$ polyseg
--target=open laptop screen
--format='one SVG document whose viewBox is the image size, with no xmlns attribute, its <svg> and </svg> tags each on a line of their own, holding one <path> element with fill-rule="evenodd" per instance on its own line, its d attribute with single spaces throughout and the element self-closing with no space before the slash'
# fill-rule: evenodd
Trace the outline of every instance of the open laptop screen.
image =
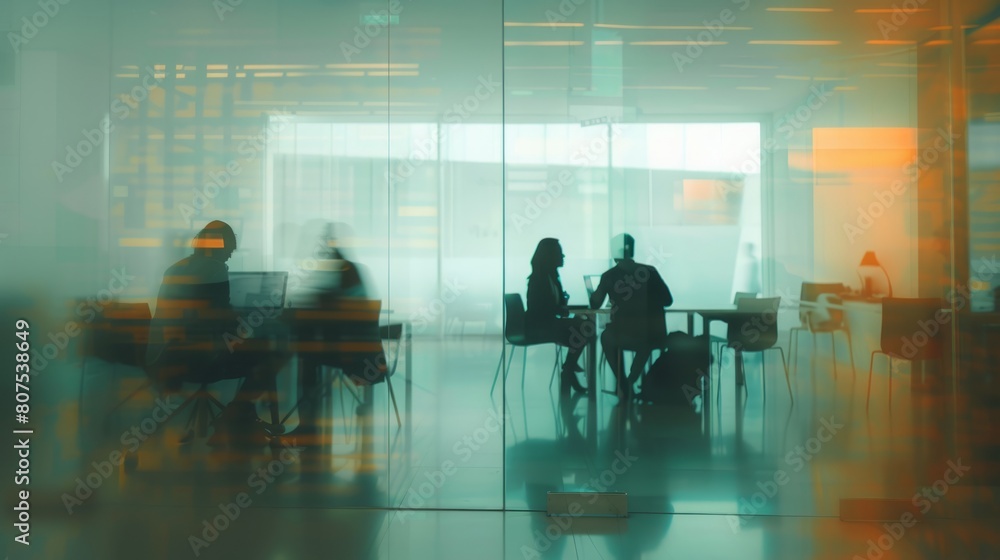
<svg viewBox="0 0 1000 560">
<path fill-rule="evenodd" d="M 285 301 L 287 282 L 287 272 L 233 272 L 229 273 L 230 281 L 230 305 L 236 308 L 251 308 L 259 303 L 275 305 L 283 308 Z M 280 302 L 273 302 L 272 297 L 274 293 L 280 293 Z"/>
<path fill-rule="evenodd" d="M 584 280 L 586 288 L 588 300 L 592 296 L 600 282 L 601 275 L 590 274 L 588 275 L 584 275 Z"/>
</svg>

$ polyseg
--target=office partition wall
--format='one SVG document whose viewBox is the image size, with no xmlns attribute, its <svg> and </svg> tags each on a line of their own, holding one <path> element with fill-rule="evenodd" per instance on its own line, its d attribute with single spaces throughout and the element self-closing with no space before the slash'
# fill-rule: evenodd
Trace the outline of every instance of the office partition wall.
<svg viewBox="0 0 1000 560">
<path fill-rule="evenodd" d="M 366 298 L 381 300 L 382 326 L 401 325 L 403 335 L 384 342 L 394 384 L 358 385 L 336 371 L 327 372 L 327 452 L 304 459 L 298 479 L 266 498 L 271 505 L 422 510 L 546 510 L 548 492 L 626 492 L 632 512 L 724 514 L 741 531 L 753 515 L 838 516 L 842 499 L 909 497 L 945 451 L 879 432 L 883 419 L 902 419 L 918 429 L 954 416 L 920 408 L 922 391 L 951 386 L 953 371 L 874 362 L 874 400 L 882 416 L 866 416 L 863 403 L 871 352 L 880 348 L 881 302 L 867 294 L 841 294 L 852 347 L 804 340 L 797 358 L 746 355 L 747 384 L 738 386 L 733 351 L 716 354 L 701 396 L 673 412 L 621 401 L 598 339 L 575 373 L 589 394 L 567 396 L 560 388 L 566 350 L 545 339 L 512 346 L 503 334 L 513 324 L 504 296 L 526 294 L 532 258 L 541 239 L 558 238 L 565 259 L 558 276 L 571 306 L 590 304 L 583 278 L 614 267 L 612 238 L 626 232 L 635 238 L 635 260 L 657 267 L 672 292 L 675 309 L 728 310 L 737 291 L 781 298 L 778 345 L 787 349 L 789 329 L 802 325 L 798 303 L 802 282 L 839 282 L 860 293 L 859 263 L 874 252 L 897 297 L 944 297 L 957 282 L 968 287 L 973 311 L 994 311 L 996 227 L 996 22 L 977 2 L 929 2 L 903 24 L 858 3 L 806 12 L 727 1 L 669 3 L 596 1 L 410 2 L 103 2 L 93 9 L 68 3 L 31 37 L 15 42 L 0 80 L 4 142 L 0 241 L 6 309 L 34 320 L 39 417 L 47 431 L 38 485 L 58 498 L 113 447 L 121 430 L 145 419 L 153 396 L 124 409 L 108 439 L 103 418 L 143 377 L 143 371 L 80 367 L 73 333 L 114 300 L 155 306 L 166 268 L 191 253 L 193 236 L 212 219 L 230 223 L 238 239 L 229 271 L 288 271 L 288 307 L 331 249 L 357 265 Z M 239 492 L 239 476 L 206 491 L 197 476 L 224 471 L 217 459 L 181 452 L 164 431 L 125 480 L 144 491 L 106 490 L 110 503 L 180 504 Z M 296 357 L 278 375 L 279 408 L 294 428 L 302 361 Z M 35 2 L 18 1 L 3 13 L 12 33 L 37 11 Z M 967 131 L 955 126 L 957 93 L 968 94 Z M 889 373 L 905 403 L 888 416 Z M 683 313 L 667 316 L 668 331 L 689 330 Z M 717 322 L 708 333 L 725 342 L 727 327 Z M 601 312 L 592 335 L 598 338 L 610 312 Z M 227 401 L 236 389 L 226 384 L 218 392 Z M 974 26 L 958 36 L 945 28 Z"/>
</svg>

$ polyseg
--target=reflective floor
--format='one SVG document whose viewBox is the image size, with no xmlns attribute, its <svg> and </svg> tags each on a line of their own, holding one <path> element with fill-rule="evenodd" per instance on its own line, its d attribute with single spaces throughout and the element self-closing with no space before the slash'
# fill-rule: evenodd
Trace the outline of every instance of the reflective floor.
<svg viewBox="0 0 1000 560">
<path fill-rule="evenodd" d="M 875 365 L 869 410 L 865 409 L 868 367 L 852 369 L 843 346 L 835 377 L 828 348 L 812 353 L 806 343 L 791 368 L 791 399 L 778 353 L 746 357 L 747 388 L 735 389 L 731 354 L 713 371 L 710 402 L 689 407 L 619 406 L 609 371 L 597 374 L 605 389 L 591 399 L 586 396 L 560 397 L 557 379 L 550 388 L 553 346 L 529 348 L 522 391 L 522 350 L 515 352 L 505 398 L 500 383 L 491 399 L 489 392 L 500 351 L 499 339 L 469 336 L 415 341 L 409 380 L 401 364 L 392 383 L 401 417 L 398 423 L 385 385 L 357 390 L 333 375 L 319 447 L 280 446 L 235 452 L 211 450 L 200 440 L 189 446 L 177 445 L 186 413 L 160 426 L 149 421 L 158 402 L 143 391 L 116 415 L 107 416 L 108 393 L 126 395 L 140 379 L 88 364 L 82 429 L 76 431 L 77 398 L 69 389 L 48 412 L 63 437 L 55 447 L 40 438 L 35 464 L 58 482 L 35 497 L 31 557 L 44 557 L 131 558 L 135 557 L 300 558 L 321 554 L 347 558 L 666 558 L 681 555 L 709 558 L 987 558 L 1000 551 L 1000 538 L 993 536 L 1000 476 L 995 430 L 999 407 L 992 389 L 971 377 L 962 383 L 977 387 L 975 400 L 952 392 L 950 378 L 894 366 L 891 409 L 886 365 Z M 596 490 L 628 493 L 629 518 L 545 517 L 546 492 Z M 130 425 L 152 434 L 118 467 L 114 453 L 131 447 Z M 282 414 L 295 401 L 292 371 L 282 374 Z"/>
</svg>

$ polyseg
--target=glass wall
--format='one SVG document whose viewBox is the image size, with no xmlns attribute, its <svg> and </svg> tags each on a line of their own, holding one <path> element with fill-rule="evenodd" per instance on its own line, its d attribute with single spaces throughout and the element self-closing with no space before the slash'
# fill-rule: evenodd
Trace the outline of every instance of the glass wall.
<svg viewBox="0 0 1000 560">
<path fill-rule="evenodd" d="M 231 302 L 247 325 L 263 317 L 285 327 L 261 337 L 286 357 L 274 375 L 279 444 L 304 448 L 289 432 L 307 423 L 300 401 L 317 414 L 321 444 L 297 456 L 291 475 L 259 499 L 275 507 L 370 508 L 419 520 L 430 510 L 545 511 L 549 492 L 624 492 L 631 512 L 725 515 L 733 531 L 759 532 L 761 549 L 783 556 L 752 516 L 839 516 L 843 500 L 910 497 L 955 450 L 970 450 L 961 400 L 984 378 L 962 379 L 968 357 L 987 362 L 986 343 L 952 328 L 995 320 L 998 24 L 990 2 L 928 1 L 906 15 L 860 3 L 802 7 L 722 0 L 692 4 L 583 0 L 464 2 L 174 1 L 67 3 L 43 19 L 34 0 L 17 0 L 0 9 L 12 38 L 0 61 L 0 251 L 4 316 L 28 317 L 32 324 L 33 417 L 39 430 L 37 484 L 64 506 L 99 461 L 126 444 L 122 432 L 149 420 L 164 393 L 145 362 L 93 350 L 120 304 L 134 304 L 156 316 L 170 267 L 197 252 L 191 241 L 211 220 L 229 223 L 237 238 L 228 273 L 286 273 L 280 311 L 249 298 Z M 614 237 L 634 236 L 634 260 L 656 268 L 673 295 L 665 330 L 710 337 L 712 362 L 686 384 L 683 405 L 659 406 L 623 398 L 600 339 L 612 312 L 592 303 L 586 281 L 616 267 Z M 267 453 L 219 454 L 201 440 L 184 446 L 186 411 L 154 425 L 114 483 L 91 489 L 111 504 L 214 506 L 246 488 L 247 474 L 273 460 Z M 307 320 L 318 277 L 348 283 L 348 271 L 356 271 L 351 298 L 376 302 L 389 381 L 365 384 L 339 361 L 307 383 L 315 361 L 295 330 Z M 945 298 L 940 330 L 948 342 L 937 367 L 882 358 L 886 298 Z M 542 239 L 558 239 L 563 260 L 551 293 L 579 321 L 567 331 L 533 331 L 532 261 Z M 780 300 L 767 330 L 773 351 L 742 351 L 745 384 L 738 374 L 733 328 L 719 318 L 742 293 Z M 837 283 L 822 322 L 812 324 L 808 286 Z M 240 392 L 238 379 L 213 380 L 207 389 L 225 406 Z M 641 553 L 660 549 L 669 524 L 652 541 L 633 544 Z M 646 370 L 671 352 L 662 343 L 648 359 Z M 418 523 L 401 528 L 403 540 L 422 538 Z M 191 378 L 177 397 L 183 401 L 202 384 Z M 969 309 L 949 293 L 968 287 Z M 570 379 L 587 386 L 587 393 L 563 390 Z M 256 413 L 268 421 L 270 404 L 262 399 Z"/>
</svg>

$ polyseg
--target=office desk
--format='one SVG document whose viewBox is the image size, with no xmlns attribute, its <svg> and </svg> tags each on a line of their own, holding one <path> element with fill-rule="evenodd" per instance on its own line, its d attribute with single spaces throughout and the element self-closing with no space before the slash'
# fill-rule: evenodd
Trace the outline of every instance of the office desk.
<svg viewBox="0 0 1000 560">
<path fill-rule="evenodd" d="M 708 334 L 711 321 L 718 321 L 727 322 L 739 319 L 750 318 L 761 315 L 759 311 L 741 311 L 733 307 L 712 309 L 702 308 L 664 308 L 664 313 L 684 313 L 688 315 L 689 334 L 693 335 L 694 314 L 701 315 L 703 324 L 702 333 Z M 596 387 L 596 338 L 594 344 L 589 344 L 586 350 L 586 372 L 588 388 Z M 584 306 L 570 306 L 570 310 L 577 315 L 592 317 L 596 320 L 599 316 L 610 316 L 612 308 L 590 309 Z M 745 382 L 742 367 L 738 359 L 737 362 L 736 389 Z M 711 363 L 711 345 L 707 344 L 707 349 L 710 365 Z M 596 398 L 596 390 L 592 390 L 588 392 L 590 398 Z M 710 380 L 709 372 L 705 372 L 704 379 Z M 707 405 L 710 399 L 704 398 L 703 402 Z"/>
</svg>

